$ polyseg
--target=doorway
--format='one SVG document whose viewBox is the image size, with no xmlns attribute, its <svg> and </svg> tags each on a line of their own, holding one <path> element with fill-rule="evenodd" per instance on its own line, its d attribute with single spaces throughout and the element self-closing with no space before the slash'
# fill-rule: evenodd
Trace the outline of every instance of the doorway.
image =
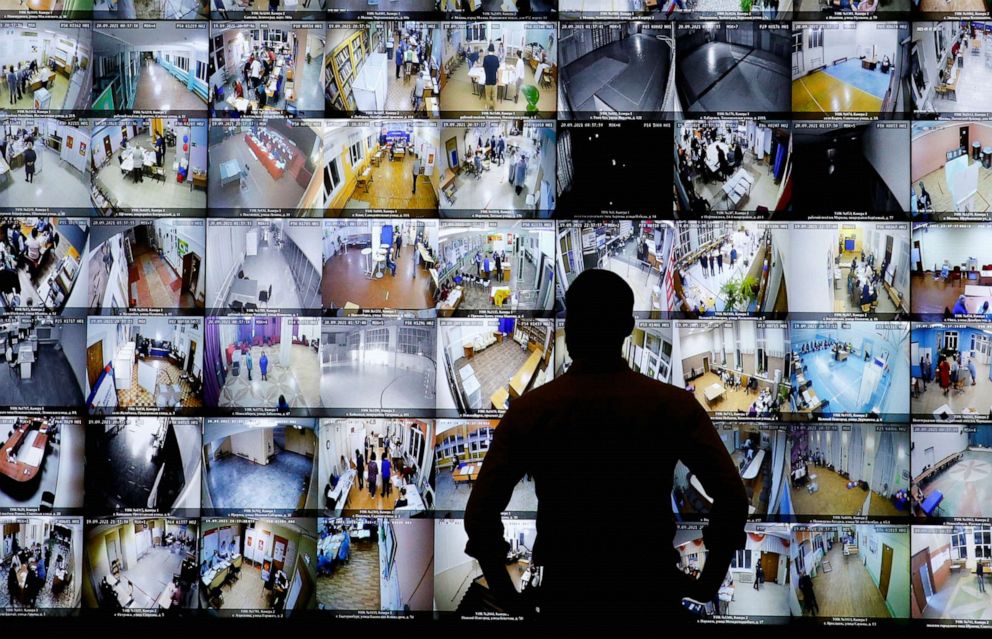
<svg viewBox="0 0 992 639">
<path fill-rule="evenodd" d="M 194 362 L 194 358 L 196 351 L 197 346 L 197 342 L 191 339 L 185 368 L 187 373 L 191 375 L 193 374 Z"/>
<path fill-rule="evenodd" d="M 87 372 L 90 390 L 94 389 L 104 368 L 103 349 L 102 339 L 87 347 Z"/>
<path fill-rule="evenodd" d="M 195 298 L 195 294 L 198 281 L 201 262 L 200 257 L 196 254 L 191 252 L 184 255 L 183 260 L 182 269 L 183 273 L 182 278 L 182 293 L 187 293 Z"/>
<path fill-rule="evenodd" d="M 704 373 L 706 373 L 710 372 L 710 364 L 709 357 L 703 357 L 703 369 Z"/>
<path fill-rule="evenodd" d="M 109 135 L 103 138 L 104 151 L 107 158 L 109 161 L 113 156 L 113 152 L 111 140 Z"/>
<path fill-rule="evenodd" d="M 969 126 L 963 126 L 959 128 L 959 148 L 967 153 L 969 150 Z"/>
<path fill-rule="evenodd" d="M 883 599 L 887 599 L 888 590 L 890 582 L 893 559 L 893 550 L 889 545 L 882 544 L 882 557 L 880 574 L 879 589 Z"/>
<path fill-rule="evenodd" d="M 762 569 L 764 573 L 764 578 L 766 582 L 778 583 L 779 569 L 780 554 L 768 552 L 762 552 L 760 559 Z"/>
</svg>

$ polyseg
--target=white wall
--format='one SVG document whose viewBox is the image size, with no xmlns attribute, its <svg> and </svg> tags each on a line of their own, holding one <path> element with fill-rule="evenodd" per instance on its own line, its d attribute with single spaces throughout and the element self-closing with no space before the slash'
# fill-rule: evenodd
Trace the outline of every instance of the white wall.
<svg viewBox="0 0 992 639">
<path fill-rule="evenodd" d="M 828 267 L 832 272 L 839 232 L 835 229 L 817 230 L 803 229 L 799 231 L 793 231 L 790 235 L 790 242 L 797 248 L 801 247 L 801 258 L 789 261 L 786 267 L 785 276 L 790 308 L 799 309 L 805 312 L 833 312 L 834 297 L 832 280 L 828 276 Z"/>
<path fill-rule="evenodd" d="M 928 463 L 926 454 L 926 450 L 932 447 L 934 451 L 934 461 L 939 461 L 952 454 L 966 450 L 968 446 L 968 435 L 960 428 L 952 432 L 937 433 L 929 432 L 914 432 L 912 436 L 913 442 L 913 449 L 911 453 L 912 476 L 918 475 Z"/>
<path fill-rule="evenodd" d="M 865 131 L 862 143 L 865 156 L 897 199 L 903 210 L 909 211 L 910 190 L 906 187 L 910 181 L 910 163 L 904 160 L 909 157 L 910 148 L 909 141 L 909 123 L 905 123 L 906 129 L 879 129 L 877 125 L 869 125 Z M 898 157 L 903 161 L 892 161 Z"/>
<path fill-rule="evenodd" d="M 909 598 L 910 577 L 909 572 L 910 560 L 909 537 L 908 533 L 879 532 L 872 526 L 866 526 L 858 530 L 860 551 L 866 558 L 866 567 L 873 581 L 878 585 L 880 580 L 883 544 L 890 546 L 893 551 L 889 584 L 886 602 L 895 618 L 908 618 L 910 613 Z M 874 541 L 875 552 L 871 548 Z"/>
<path fill-rule="evenodd" d="M 979 267 L 986 263 L 992 263 L 992 259 L 989 255 L 990 240 L 992 236 L 991 229 L 981 226 L 973 228 L 950 228 L 932 224 L 915 230 L 912 234 L 912 242 L 919 241 L 921 249 L 921 258 L 925 269 L 940 268 L 944 261 L 948 260 L 952 266 L 966 264 L 969 257 L 977 258 Z"/>
<path fill-rule="evenodd" d="M 207 228 L 207 244 L 209 256 L 209 269 L 204 269 L 207 273 L 207 290 L 208 306 L 216 308 L 223 307 L 227 292 L 229 286 L 243 262 L 245 255 L 245 236 L 252 227 L 244 226 L 232 226 L 221 223 L 210 223 Z"/>
</svg>

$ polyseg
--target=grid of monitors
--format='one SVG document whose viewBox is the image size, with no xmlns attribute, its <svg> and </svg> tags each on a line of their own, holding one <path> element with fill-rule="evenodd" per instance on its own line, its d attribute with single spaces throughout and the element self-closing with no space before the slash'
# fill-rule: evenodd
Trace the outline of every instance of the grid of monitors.
<svg viewBox="0 0 992 639">
<path fill-rule="evenodd" d="M 632 370 L 683 389 L 704 408 L 738 468 L 750 502 L 746 538 L 713 602 L 683 602 L 699 620 L 782 625 L 990 625 L 983 573 L 992 571 L 992 146 L 992 3 L 972 0 L 0 0 L 0 576 L 0 616 L 140 616 L 394 619 L 401 622 L 500 618 L 477 562 L 465 553 L 464 512 L 504 413 L 514 400 L 568 375 L 572 362 L 565 342 L 566 292 L 580 272 L 598 268 L 618 273 L 634 291 L 635 324 L 621 351 Z M 699 479 L 679 464 L 670 497 L 679 570 L 696 576 L 707 561 L 704 527 L 713 502 Z M 541 587 L 542 570 L 533 557 L 539 504 L 534 480 L 515 486 L 503 520 L 511 582 L 522 592 Z"/>
</svg>

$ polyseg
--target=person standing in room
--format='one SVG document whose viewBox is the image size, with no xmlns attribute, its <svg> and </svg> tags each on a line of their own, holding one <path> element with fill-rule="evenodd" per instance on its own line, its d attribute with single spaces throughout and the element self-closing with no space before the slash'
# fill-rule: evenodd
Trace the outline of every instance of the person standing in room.
<svg viewBox="0 0 992 639">
<path fill-rule="evenodd" d="M 920 359 L 920 376 L 922 384 L 922 389 L 925 393 L 926 389 L 928 380 L 928 372 L 927 368 L 926 353 Z"/>
<path fill-rule="evenodd" d="M 818 614 L 819 609 L 811 577 L 807 574 L 800 575 L 798 586 L 803 595 L 805 611 L 810 614 Z"/>
<path fill-rule="evenodd" d="M 25 168 L 25 178 L 27 183 L 33 183 L 33 177 L 35 173 L 37 156 L 33 147 L 33 143 L 29 143 L 23 153 Z"/>
<path fill-rule="evenodd" d="M 984 576 L 985 572 L 984 561 L 979 559 L 976 563 L 976 573 L 978 585 L 979 592 L 985 593 L 985 583 Z"/>
<path fill-rule="evenodd" d="M 481 252 L 477 251 L 474 259 L 477 271 L 477 276 L 481 278 L 482 272 L 482 259 Z"/>
<path fill-rule="evenodd" d="M 516 166 L 514 184 L 515 188 L 515 192 L 518 196 L 522 193 L 527 170 L 526 154 L 521 154 Z"/>
<path fill-rule="evenodd" d="M 755 570 L 754 587 L 753 585 L 754 590 L 760 590 L 760 584 L 764 582 L 765 577 L 762 565 L 759 556 L 756 566 Z"/>
<path fill-rule="evenodd" d="M 263 351 L 259 360 L 259 368 L 262 381 L 267 381 L 267 377 L 268 359 L 266 353 Z"/>
<path fill-rule="evenodd" d="M 579 274 L 566 293 L 565 343 L 573 362 L 567 372 L 513 400 L 497 428 L 465 510 L 466 553 L 477 560 L 497 608 L 512 614 L 531 614 L 535 603 L 543 620 L 568 622 L 587 617 L 632 622 L 689 621 L 682 601 L 685 596 L 704 603 L 715 598 L 737 550 L 745 547 L 748 498 L 738 470 L 707 413 L 689 392 L 630 370 L 622 355 L 622 345 L 635 326 L 633 289 L 618 275 L 603 269 L 588 269 Z M 630 441 L 646 441 L 658 435 L 660 427 L 670 433 L 655 460 L 654 484 L 663 496 L 670 493 L 676 464 L 682 462 L 699 480 L 713 501 L 703 536 L 708 555 L 698 579 L 679 571 L 680 553 L 672 547 L 677 527 L 671 508 L 643 508 L 643 491 L 617 490 L 612 482 L 587 482 L 583 488 L 583 503 L 610 503 L 619 510 L 640 512 L 639 529 L 650 532 L 653 543 L 612 544 L 610 561 L 597 564 L 595 578 L 590 578 L 589 531 L 576 520 L 574 469 L 602 466 L 602 459 L 627 459 Z M 509 547 L 502 517 L 520 480 L 532 475 L 538 500 L 532 563 L 543 567 L 539 600 L 525 603 L 511 580 L 506 564 Z"/>
<path fill-rule="evenodd" d="M 974 358 L 969 356 L 967 360 L 967 367 L 969 371 L 971 378 L 972 383 L 970 384 L 973 386 L 977 385 L 977 368 L 975 363 Z"/>
<path fill-rule="evenodd" d="M 421 167 L 421 161 L 419 157 L 415 155 L 412 170 L 412 185 L 413 183 L 412 193 L 416 195 L 417 181 L 420 173 Z"/>
<path fill-rule="evenodd" d="M 165 138 L 160 134 L 156 134 L 155 145 L 156 161 L 157 167 L 162 167 L 164 165 L 165 145 Z"/>
<path fill-rule="evenodd" d="M 502 282 L 503 280 L 502 261 L 499 253 L 497 252 L 494 256 L 496 275 L 496 280 Z"/>
<path fill-rule="evenodd" d="M 382 481 L 382 490 L 381 495 L 384 499 L 387 495 L 391 495 L 391 463 L 388 456 L 388 450 L 383 455 L 380 468 Z"/>
<path fill-rule="evenodd" d="M 496 110 L 496 89 L 498 73 L 500 65 L 499 59 L 495 52 L 494 44 L 490 44 L 488 48 L 488 52 L 483 61 L 483 68 L 485 72 L 485 95 L 488 110 Z"/>
<path fill-rule="evenodd" d="M 716 262 L 719 272 L 722 273 L 723 271 L 723 259 L 722 252 L 718 249 L 716 253 Z"/>
<path fill-rule="evenodd" d="M 359 486 L 359 491 L 364 490 L 365 459 L 360 450 L 356 449 L 355 454 L 355 458 L 356 474 Z"/>
<path fill-rule="evenodd" d="M 252 379 L 253 360 L 252 359 L 251 349 L 250 348 L 246 351 L 244 359 L 249 381 L 253 380 Z"/>
<path fill-rule="evenodd" d="M 17 77 L 13 66 L 12 64 L 9 68 L 5 66 L 7 84 L 10 95 L 10 104 L 13 105 L 17 102 Z"/>
<path fill-rule="evenodd" d="M 522 55 L 518 54 L 514 72 L 514 79 L 516 87 L 516 90 L 514 98 L 514 102 L 517 103 L 524 78 L 525 67 Z"/>
<path fill-rule="evenodd" d="M 716 275 L 715 263 L 716 261 L 714 253 L 710 253 L 708 258 L 709 262 L 709 268 L 711 275 Z"/>
<path fill-rule="evenodd" d="M 257 88 L 261 81 L 262 65 L 261 61 L 257 57 L 251 60 L 250 75 L 252 86 L 253 88 Z"/>
<path fill-rule="evenodd" d="M 502 134 L 501 134 L 498 140 L 497 145 L 497 157 L 498 165 L 501 166 L 504 160 L 504 157 L 506 145 L 505 139 Z"/>
<path fill-rule="evenodd" d="M 405 46 L 402 40 L 396 48 L 394 55 L 394 59 L 396 67 L 395 72 L 395 79 L 399 80 L 401 71 L 403 66 Z"/>
<path fill-rule="evenodd" d="M 937 368 L 937 374 L 940 386 L 943 390 L 943 394 L 947 397 L 951 383 L 950 366 L 947 361 L 947 359 L 942 357 Z"/>
<path fill-rule="evenodd" d="M 709 276 L 708 269 L 708 264 L 709 264 L 707 256 L 704 254 L 702 254 L 699 259 L 702 271 L 702 275 L 705 277 Z"/>
<path fill-rule="evenodd" d="M 735 265 L 738 257 L 736 247 L 732 247 L 730 253 L 730 265 L 732 269 Z"/>
<path fill-rule="evenodd" d="M 367 478 L 369 493 L 370 497 L 374 499 L 376 495 L 376 485 L 379 470 L 376 461 L 376 452 L 370 453 L 367 469 Z"/>
</svg>

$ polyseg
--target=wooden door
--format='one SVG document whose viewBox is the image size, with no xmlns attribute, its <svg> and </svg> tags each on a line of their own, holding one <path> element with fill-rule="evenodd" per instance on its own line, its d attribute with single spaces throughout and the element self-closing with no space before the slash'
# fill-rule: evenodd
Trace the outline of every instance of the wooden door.
<svg viewBox="0 0 992 639">
<path fill-rule="evenodd" d="M 779 572 L 779 565 L 780 555 L 777 553 L 763 552 L 760 559 L 762 568 L 764 573 L 765 582 L 777 583 L 777 580 Z"/>
<path fill-rule="evenodd" d="M 104 146 L 104 150 L 107 158 L 109 159 L 113 157 L 113 151 L 111 141 L 109 136 L 105 136 L 103 139 Z"/>
<path fill-rule="evenodd" d="M 881 565 L 879 589 L 883 598 L 886 599 L 890 581 L 893 557 L 893 550 L 889 545 L 882 544 L 882 561 Z"/>
<path fill-rule="evenodd" d="M 102 339 L 87 348 L 87 370 L 89 385 L 91 390 L 94 388 L 104 367 L 103 350 Z"/>
</svg>

